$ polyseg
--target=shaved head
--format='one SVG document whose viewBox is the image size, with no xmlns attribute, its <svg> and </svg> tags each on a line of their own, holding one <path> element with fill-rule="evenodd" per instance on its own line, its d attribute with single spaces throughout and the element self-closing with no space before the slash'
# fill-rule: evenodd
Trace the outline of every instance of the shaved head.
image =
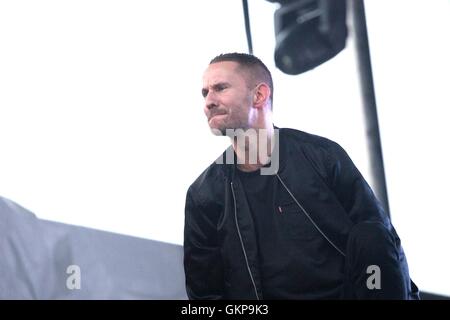
<svg viewBox="0 0 450 320">
<path fill-rule="evenodd" d="M 271 74 L 269 70 L 266 66 L 261 60 L 254 56 L 249 54 L 241 53 L 225 53 L 217 56 L 210 61 L 210 64 L 221 62 L 228 61 L 236 62 L 238 65 L 237 70 L 242 73 L 247 81 L 247 87 L 252 88 L 262 82 L 268 85 L 270 89 L 270 93 L 271 109 L 273 106 L 273 83 Z"/>
</svg>

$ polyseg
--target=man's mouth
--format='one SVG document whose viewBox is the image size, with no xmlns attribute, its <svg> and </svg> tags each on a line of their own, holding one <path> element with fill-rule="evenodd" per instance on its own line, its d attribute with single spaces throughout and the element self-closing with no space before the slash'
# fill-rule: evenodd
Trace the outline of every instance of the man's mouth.
<svg viewBox="0 0 450 320">
<path fill-rule="evenodd" d="M 225 115 L 227 113 L 216 113 L 212 115 L 211 115 L 208 120 L 209 121 L 213 119 L 214 117 L 219 116 Z"/>
</svg>

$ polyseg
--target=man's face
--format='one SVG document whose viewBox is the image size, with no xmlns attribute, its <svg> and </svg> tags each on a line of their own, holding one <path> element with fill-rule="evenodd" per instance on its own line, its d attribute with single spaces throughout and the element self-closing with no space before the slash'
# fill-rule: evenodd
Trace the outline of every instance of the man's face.
<svg viewBox="0 0 450 320">
<path fill-rule="evenodd" d="M 252 90 L 249 90 L 246 80 L 242 71 L 238 70 L 238 63 L 229 61 L 210 64 L 206 70 L 203 77 L 203 83 L 202 94 L 205 99 L 204 111 L 208 120 L 208 124 L 216 135 L 220 130 L 220 134 L 225 135 L 225 129 L 249 129 L 249 113 L 252 106 L 253 95 Z"/>
</svg>

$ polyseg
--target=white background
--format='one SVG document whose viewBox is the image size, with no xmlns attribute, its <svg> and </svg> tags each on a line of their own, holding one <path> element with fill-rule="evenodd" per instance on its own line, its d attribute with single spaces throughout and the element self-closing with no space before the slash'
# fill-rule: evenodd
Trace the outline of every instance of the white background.
<svg viewBox="0 0 450 320">
<path fill-rule="evenodd" d="M 0 1 L 0 195 L 11 199 L 32 211 L 40 218 L 173 243 L 182 244 L 185 194 L 189 185 L 228 145 L 227 139 L 211 136 L 202 110 L 201 77 L 210 59 L 222 52 L 247 52 L 241 0 L 161 1 Z M 450 156 L 448 151 L 450 92 L 449 34 L 450 28 L 450 2 L 445 0 L 365 1 L 392 220 L 401 237 L 409 261 L 411 274 L 422 290 L 450 294 L 450 282 L 446 275 L 450 267 L 448 248 L 450 244 L 448 190 Z M 331 61 L 301 76 L 286 76 L 275 68 L 273 60 L 274 38 L 273 13 L 277 5 L 261 0 L 250 0 L 249 4 L 255 54 L 264 60 L 273 73 L 275 88 L 274 109 L 276 126 L 295 128 L 332 138 L 343 146 L 370 183 L 370 176 L 351 24 L 347 48 Z"/>
</svg>

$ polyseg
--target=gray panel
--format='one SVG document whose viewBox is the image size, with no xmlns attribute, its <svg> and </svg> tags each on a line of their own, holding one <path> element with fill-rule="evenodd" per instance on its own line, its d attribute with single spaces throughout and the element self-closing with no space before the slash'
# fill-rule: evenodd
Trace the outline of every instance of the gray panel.
<svg viewBox="0 0 450 320">
<path fill-rule="evenodd" d="M 63 224 L 39 219 L 32 213 L 9 200 L 0 197 L 0 298 L 5 299 L 186 299 L 182 261 L 183 251 L 181 246 L 127 236 L 81 227 Z M 66 282 L 74 276 L 66 271 L 70 265 L 77 265 L 80 269 L 79 277 L 81 289 L 69 289 Z"/>
</svg>

